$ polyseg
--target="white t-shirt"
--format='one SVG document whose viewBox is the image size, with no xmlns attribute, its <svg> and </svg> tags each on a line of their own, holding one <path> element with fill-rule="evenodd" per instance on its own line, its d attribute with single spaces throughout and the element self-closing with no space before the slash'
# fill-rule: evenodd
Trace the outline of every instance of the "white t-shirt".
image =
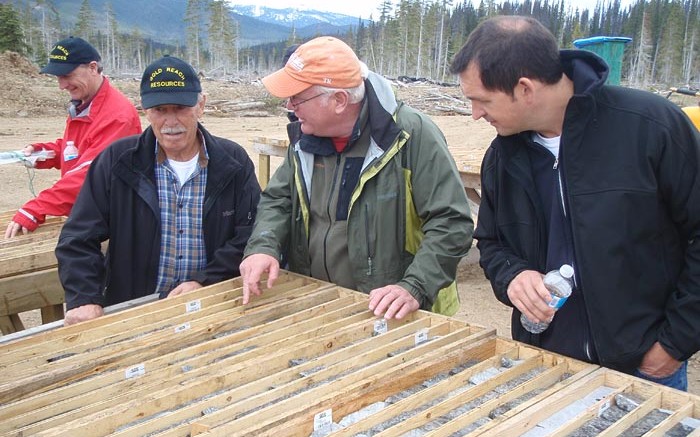
<svg viewBox="0 0 700 437">
<path fill-rule="evenodd" d="M 177 176 L 181 187 L 183 186 L 192 175 L 195 172 L 199 157 L 199 153 L 194 156 L 194 157 L 187 161 L 177 161 L 170 159 L 168 159 L 169 164 Z"/>
<path fill-rule="evenodd" d="M 532 140 L 537 143 L 543 146 L 551 152 L 555 158 L 558 158 L 560 143 L 561 136 L 558 136 L 550 138 L 546 138 L 535 131 L 532 135 Z"/>
</svg>

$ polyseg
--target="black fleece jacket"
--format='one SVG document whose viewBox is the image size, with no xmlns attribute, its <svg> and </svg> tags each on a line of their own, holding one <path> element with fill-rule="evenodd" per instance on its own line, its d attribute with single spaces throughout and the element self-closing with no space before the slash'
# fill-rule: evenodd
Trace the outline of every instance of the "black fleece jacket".
<svg viewBox="0 0 700 437">
<path fill-rule="evenodd" d="M 87 304 L 110 305 L 150 294 L 155 291 L 160 251 L 160 214 L 154 168 L 155 160 L 155 135 L 150 127 L 140 135 L 128 137 L 117 141 L 104 150 L 93 163 L 71 213 L 63 227 L 56 250 L 60 278 L 66 294 L 66 302 L 68 310 Z M 203 133 L 209 157 L 207 180 L 203 209 L 203 225 L 207 262 L 206 268 L 190 279 L 208 285 L 237 276 L 244 249 L 251 232 L 260 195 L 260 189 L 254 171 L 254 165 L 243 148 L 234 142 L 210 135 L 200 124 L 199 129 Z M 108 238 L 109 242 L 107 257 L 103 256 L 99 245 Z"/>
<path fill-rule="evenodd" d="M 574 83 L 575 93 L 567 106 L 561 140 L 559 160 L 573 244 L 578 292 L 585 297 L 584 309 L 601 365 L 631 373 L 637 366 L 646 352 L 656 340 L 676 359 L 685 360 L 700 348 L 700 178 L 699 174 L 700 142 L 697 132 L 678 107 L 658 96 L 642 91 L 604 85 L 606 65 L 589 51 L 561 51 L 561 58 L 565 73 Z M 507 296 L 508 283 L 520 272 L 527 269 L 546 271 L 548 235 L 543 208 L 537 194 L 526 144 L 532 132 L 525 132 L 517 135 L 496 138 L 486 153 L 482 166 L 482 201 L 475 235 L 481 255 L 480 262 L 499 300 L 512 306 Z M 584 327 L 564 316 L 561 309 L 550 329 L 561 331 L 560 343 L 547 345 L 554 351 L 565 351 L 570 343 L 580 341 L 579 334 Z M 514 310 L 511 328 L 514 340 L 537 343 L 519 324 L 519 311 Z"/>
</svg>

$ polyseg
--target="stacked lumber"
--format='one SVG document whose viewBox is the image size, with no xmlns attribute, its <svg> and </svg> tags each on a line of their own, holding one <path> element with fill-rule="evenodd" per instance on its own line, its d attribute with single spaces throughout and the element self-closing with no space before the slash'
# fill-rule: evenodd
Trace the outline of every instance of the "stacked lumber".
<svg viewBox="0 0 700 437">
<path fill-rule="evenodd" d="M 60 228 L 65 221 L 67 217 L 47 216 L 45 220 L 45 223 L 40 226 L 32 233 L 25 236 L 19 236 L 19 238 L 25 238 L 34 235 L 46 233 L 51 233 L 51 234 L 60 232 Z M 11 221 L 17 211 L 15 210 L 6 211 L 0 212 L 0 225 L 4 235 L 5 226 Z M 0 241 L 2 241 L 1 237 Z"/>
<path fill-rule="evenodd" d="M 241 280 L 237 278 L 180 296 L 143 305 L 81 324 L 61 328 L 0 344 L 0 436 L 72 436 L 281 436 L 428 435 L 516 435 L 541 428 L 551 414 L 574 408 L 573 418 L 553 420 L 543 435 L 562 435 L 583 426 L 598 414 L 626 401 L 631 406 L 613 426 L 616 433 L 653 411 L 665 411 L 656 429 L 673 430 L 685 421 L 689 430 L 700 415 L 700 403 L 696 397 L 495 336 L 495 331 L 421 310 L 402 321 L 379 320 L 369 312 L 367 295 L 283 271 L 275 286 L 244 307 L 241 303 Z M 587 404 L 571 407 L 566 405 L 587 397 L 589 392 L 594 394 Z"/>
<path fill-rule="evenodd" d="M 64 296 L 59 280 L 56 267 L 57 261 L 54 252 L 65 217 L 47 217 L 46 222 L 34 232 L 8 239 L 0 238 L 0 330 L 4 335 L 23 330 L 24 326 L 19 317 L 19 313 L 41 308 L 42 322 L 46 323 L 62 319 Z M 0 212 L 0 223 L 8 223 L 16 211 Z"/>
<path fill-rule="evenodd" d="M 9 239 L 0 238 L 0 278 L 55 267 L 56 263 L 54 251 L 65 217 L 47 217 L 46 222 L 34 232 L 26 234 L 20 234 L 13 238 Z M 8 223 L 15 211 L 7 211 L 0 214 L 0 223 Z"/>
</svg>

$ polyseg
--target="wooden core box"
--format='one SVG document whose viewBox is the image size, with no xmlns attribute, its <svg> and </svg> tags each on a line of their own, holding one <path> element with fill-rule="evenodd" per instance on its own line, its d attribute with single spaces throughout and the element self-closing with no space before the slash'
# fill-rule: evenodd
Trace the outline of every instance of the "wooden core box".
<svg viewBox="0 0 700 437">
<path fill-rule="evenodd" d="M 157 301 L 75 326 L 64 327 L 0 344 L 0 436 L 241 436 L 484 435 L 566 435 L 589 426 L 590 421 L 621 405 L 626 408 L 602 435 L 618 435 L 652 412 L 663 412 L 645 435 L 661 435 L 686 425 L 686 435 L 700 436 L 700 429 L 691 427 L 700 416 L 699 398 L 496 336 L 495 331 L 454 319 L 421 311 L 402 321 L 383 321 L 369 313 L 367 295 L 283 271 L 275 286 L 243 308 L 240 278 L 228 281 L 175 298 Z"/>
</svg>

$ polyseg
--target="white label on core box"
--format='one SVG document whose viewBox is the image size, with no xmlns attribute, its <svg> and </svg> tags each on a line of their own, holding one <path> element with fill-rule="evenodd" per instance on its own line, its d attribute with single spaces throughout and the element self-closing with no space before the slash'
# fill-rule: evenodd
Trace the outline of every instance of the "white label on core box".
<svg viewBox="0 0 700 437">
<path fill-rule="evenodd" d="M 386 319 L 380 319 L 374 322 L 374 334 L 377 335 L 386 333 L 388 330 L 387 322 Z"/>
<path fill-rule="evenodd" d="M 416 332 L 415 337 L 415 345 L 418 345 L 428 340 L 428 330 L 427 328 L 423 328 Z"/>
<path fill-rule="evenodd" d="M 126 369 L 125 372 L 125 379 L 129 379 L 137 377 L 142 376 L 146 373 L 145 368 L 145 366 L 142 362 L 141 364 L 135 365 Z"/>
<path fill-rule="evenodd" d="M 332 409 L 328 409 L 318 413 L 314 417 L 314 432 L 328 427 L 332 424 Z"/>
<path fill-rule="evenodd" d="M 186 303 L 186 311 L 187 313 L 194 312 L 201 310 L 201 301 L 199 300 L 195 300 Z"/>
<path fill-rule="evenodd" d="M 190 329 L 191 327 L 190 323 L 188 322 L 183 323 L 183 324 L 176 326 L 174 330 L 176 334 L 179 333 L 183 332 Z"/>
</svg>

